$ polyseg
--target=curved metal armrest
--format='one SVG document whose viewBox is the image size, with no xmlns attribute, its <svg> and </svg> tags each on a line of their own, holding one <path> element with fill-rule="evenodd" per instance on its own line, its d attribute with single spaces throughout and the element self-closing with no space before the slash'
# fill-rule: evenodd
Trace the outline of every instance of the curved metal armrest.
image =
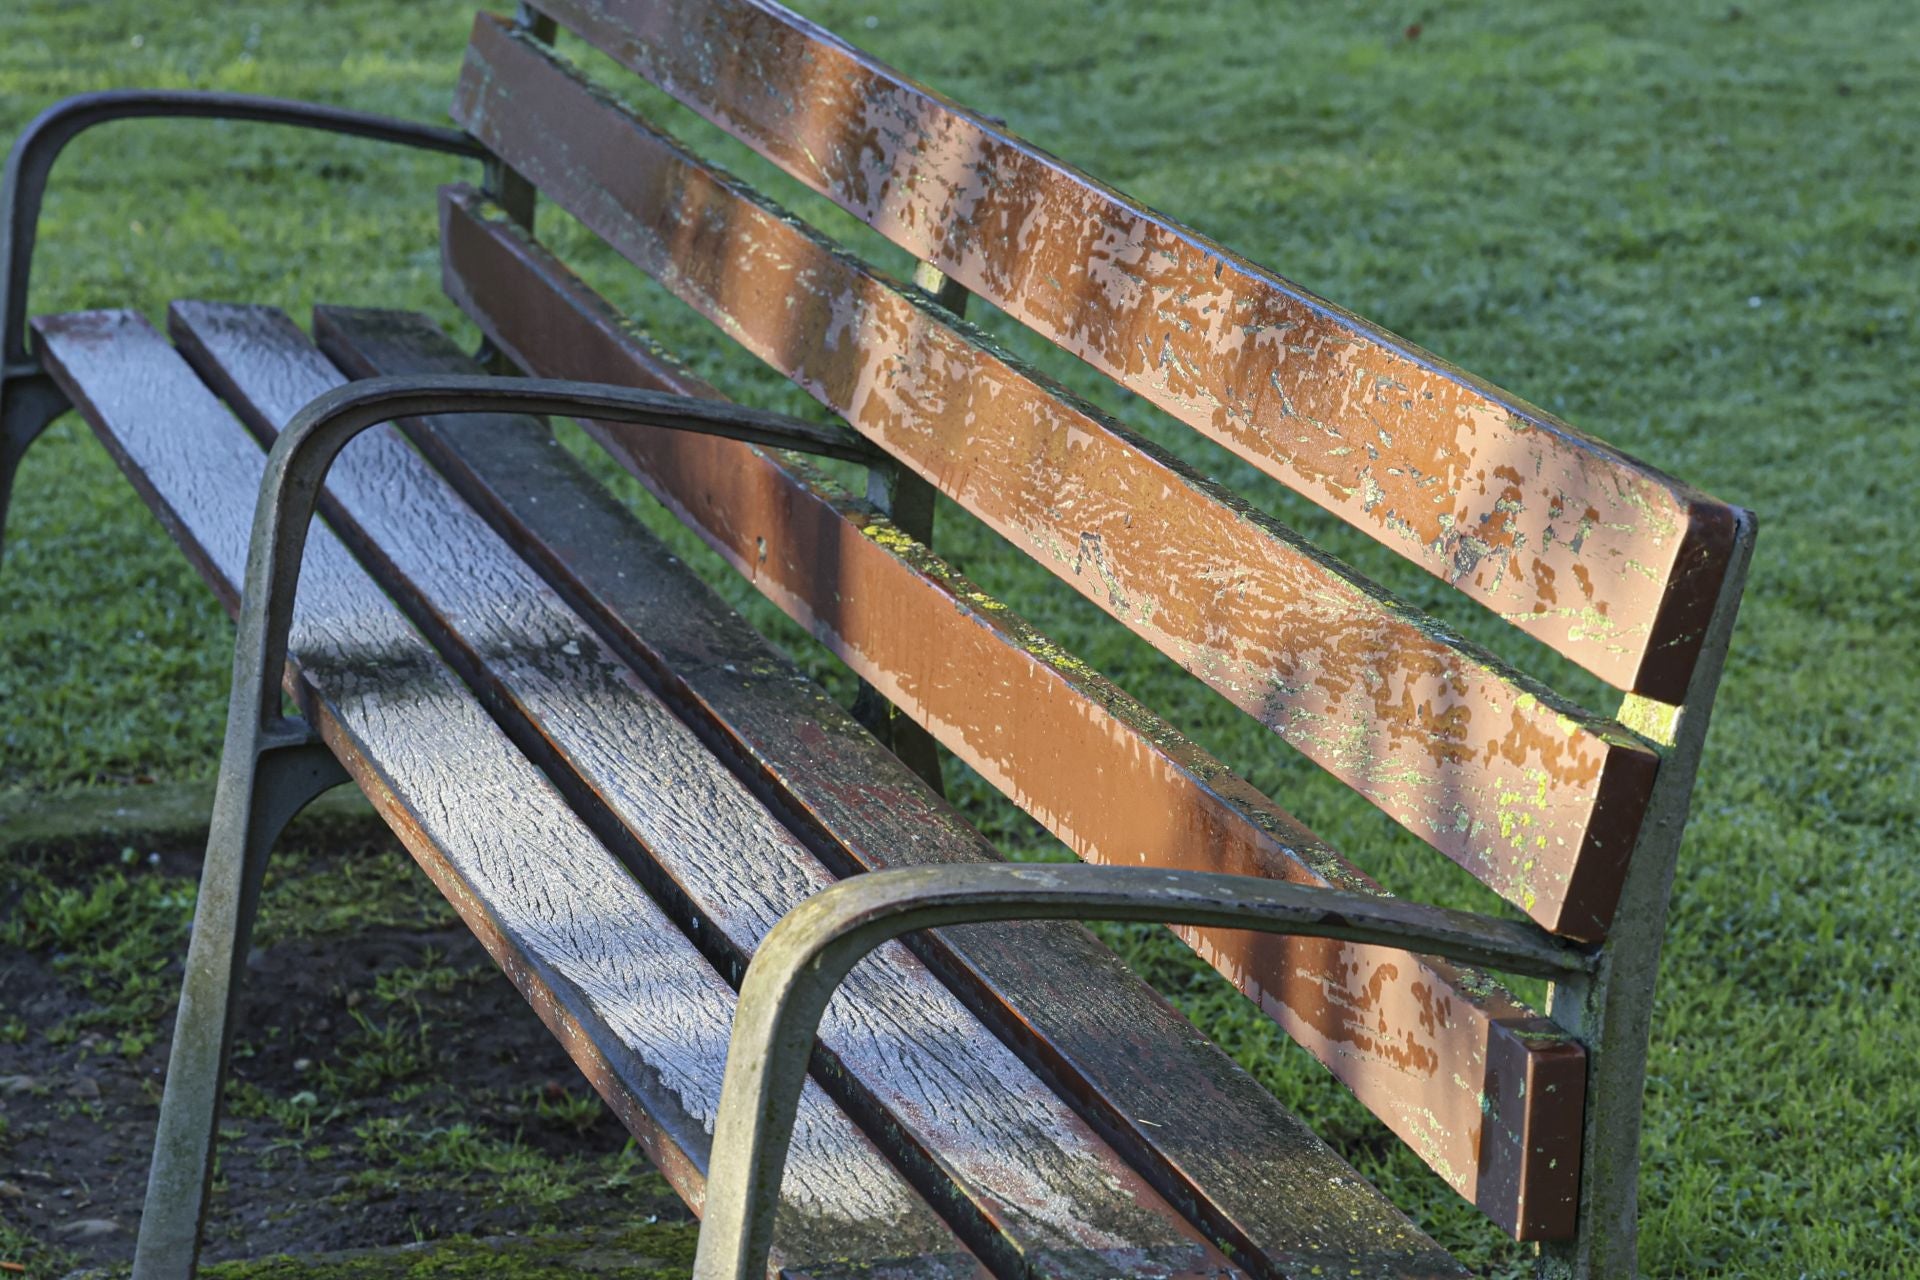
<svg viewBox="0 0 1920 1280">
<path fill-rule="evenodd" d="M 73 138 L 96 125 L 127 118 L 197 118 L 230 119 L 295 126 L 481 159 L 489 153 L 462 131 L 324 105 L 235 93 L 163 90 L 116 90 L 79 95 L 54 104 L 30 122 L 11 148 L 0 190 L 6 221 L 0 228 L 0 295 L 6 309 L 0 321 L 0 378 L 26 375 L 34 369 L 26 343 L 26 294 L 40 211 L 53 161 Z"/>
<path fill-rule="evenodd" d="M 26 317 L 29 280 L 43 198 L 54 161 L 72 139 L 96 125 L 128 118 L 220 118 L 289 125 L 486 160 L 488 153 L 472 138 L 457 130 L 323 105 L 234 93 L 162 90 L 116 90 L 75 96 L 58 102 L 33 119 L 13 143 L 0 184 L 0 318 L 0 538 L 3 534 L 15 475 L 29 447 L 68 406 L 66 396 L 29 352 Z"/>
<path fill-rule="evenodd" d="M 1050 918 L 1125 920 L 1230 927 L 1403 947 L 1507 972 L 1562 978 L 1591 968 L 1590 955 L 1560 942 L 1533 925 L 1358 893 L 1218 873 L 1081 865 L 990 864 L 907 868 L 868 873 L 841 882 L 792 909 L 761 943 L 745 976 L 729 1049 L 694 1274 L 697 1280 L 755 1280 L 765 1274 L 787 1149 L 819 1022 L 838 984 L 869 951 L 902 934 L 924 928 L 999 920 Z"/>
<path fill-rule="evenodd" d="M 364 429 L 402 417 L 501 412 L 568 415 L 703 433 L 870 464 L 886 455 L 847 428 L 827 426 L 729 403 L 634 388 L 558 380 L 470 375 L 384 376 L 350 383 L 318 396 L 295 415 L 276 440 L 269 456 L 256 509 L 243 588 L 226 745 L 228 760 L 240 760 L 251 744 L 280 732 L 279 695 L 299 570 L 310 523 L 326 475 L 339 451 Z"/>
</svg>

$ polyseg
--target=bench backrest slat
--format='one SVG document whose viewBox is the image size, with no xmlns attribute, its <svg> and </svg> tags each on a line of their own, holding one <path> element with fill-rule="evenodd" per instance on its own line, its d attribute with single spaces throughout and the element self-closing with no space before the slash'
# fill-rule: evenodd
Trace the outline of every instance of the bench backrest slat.
<svg viewBox="0 0 1920 1280">
<path fill-rule="evenodd" d="M 1731 549 L 1734 523 L 1729 509 L 1163 217 L 912 81 L 769 0 L 551 0 L 542 10 L 971 291 L 1618 687 L 1674 704 L 1682 701 Z"/>
<path fill-rule="evenodd" d="M 729 441 L 588 424 L 598 440 L 666 505 L 807 630 L 1090 861 L 1198 868 L 1365 889 L 1371 882 L 1264 795 L 1089 668 L 1063 654 L 1020 619 L 792 456 L 777 456 Z M 1569 1228 L 1579 1179 L 1578 1100 L 1585 1089 L 1585 1055 L 1578 1043 L 1483 976 L 1397 950 L 1206 929 L 1188 939 L 1488 1216 L 1522 1238 L 1551 1238 Z M 719 393 L 645 341 L 625 319 L 484 198 L 456 187 L 442 196 L 445 288 L 497 348 L 531 373 L 713 396 Z"/>
<path fill-rule="evenodd" d="M 489 148 L 627 257 L 1034 558 L 1547 927 L 1582 940 L 1604 936 L 1653 777 L 1654 752 L 1478 651 L 1092 409 L 1075 402 L 889 281 L 843 255 L 586 84 L 543 48 L 485 14 L 477 21 L 454 116 Z"/>
</svg>

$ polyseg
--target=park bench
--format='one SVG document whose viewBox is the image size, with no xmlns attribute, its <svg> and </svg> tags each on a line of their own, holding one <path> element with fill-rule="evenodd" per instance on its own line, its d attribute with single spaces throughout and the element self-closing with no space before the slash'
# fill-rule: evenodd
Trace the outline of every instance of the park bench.
<svg viewBox="0 0 1920 1280">
<path fill-rule="evenodd" d="M 769 0 L 552 0 L 514 19 L 478 15 L 446 130 L 261 99 L 181 93 L 96 94 L 49 110 L 16 145 L 8 176 L 0 500 L 26 445 L 71 403 L 241 624 L 228 735 L 135 1269 L 143 1277 L 191 1273 L 209 1184 L 220 1080 L 267 847 L 294 810 L 343 778 L 358 784 L 680 1194 L 702 1215 L 701 1276 L 1451 1276 L 1465 1271 L 1075 920 L 1168 921 L 1470 1202 L 1517 1239 L 1540 1242 L 1543 1273 L 1631 1277 L 1640 1115 L 1654 980 L 1686 807 L 1752 544 L 1754 521 L 1310 295 L 910 81 Z M 308 333 L 268 307 L 178 301 L 160 330 L 124 310 L 23 320 L 34 224 L 53 154 L 92 123 L 154 113 L 236 117 L 332 129 L 478 158 L 485 180 L 439 192 L 444 286 L 486 339 L 472 355 L 418 315 L 321 306 Z M 932 548 L 933 495 L 940 492 L 1489 887 L 1514 910 L 1500 918 L 1393 899 L 1272 800 L 944 563 Z M 1475 646 L 1003 352 L 959 316 L 974 294 L 1621 691 L 1614 715 L 1589 712 Z M 645 337 L 533 236 L 537 192 L 845 421 L 822 426 L 734 405 Z M 554 49 L 557 22 L 904 248 L 921 265 L 910 286 L 847 254 L 593 85 Z M 850 713 L 728 608 L 556 442 L 544 415 L 565 415 L 864 682 Z M 937 742 L 991 781 L 1092 865 L 1009 864 L 942 798 Z M 1547 1011 L 1529 1009 L 1490 970 L 1552 979 Z M 866 466 L 866 492 L 851 492 L 808 454 Z"/>
</svg>

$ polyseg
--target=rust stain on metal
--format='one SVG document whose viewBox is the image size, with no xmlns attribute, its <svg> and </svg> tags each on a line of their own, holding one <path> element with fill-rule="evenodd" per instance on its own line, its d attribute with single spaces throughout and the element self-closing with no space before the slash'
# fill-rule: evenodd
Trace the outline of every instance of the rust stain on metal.
<svg viewBox="0 0 1920 1280">
<path fill-rule="evenodd" d="M 548 54 L 482 16 L 454 114 L 545 192 L 735 338 L 1066 581 L 1550 929 L 1586 940 L 1603 936 L 1656 760 L 1643 744 L 1511 671 L 994 349 L 961 323 L 846 257 L 585 85 Z"/>
<path fill-rule="evenodd" d="M 723 440 L 593 426 L 595 437 L 760 590 L 1089 861 L 1203 868 L 1367 890 L 1374 886 L 1288 814 L 1098 675 L 792 455 L 775 455 Z M 1578 1132 L 1542 1155 L 1522 1139 L 1541 1094 L 1524 1095 L 1522 1070 L 1489 1077 L 1489 1057 L 1557 1063 L 1569 1098 L 1583 1089 L 1584 1055 L 1578 1045 L 1480 974 L 1391 949 L 1207 929 L 1189 940 L 1328 1066 L 1467 1197 L 1523 1238 L 1552 1238 L 1569 1228 L 1579 1165 Z M 446 288 L 499 346 L 545 376 L 623 381 L 698 396 L 718 393 L 666 358 L 523 233 L 471 193 L 452 188 L 442 205 Z"/>
</svg>

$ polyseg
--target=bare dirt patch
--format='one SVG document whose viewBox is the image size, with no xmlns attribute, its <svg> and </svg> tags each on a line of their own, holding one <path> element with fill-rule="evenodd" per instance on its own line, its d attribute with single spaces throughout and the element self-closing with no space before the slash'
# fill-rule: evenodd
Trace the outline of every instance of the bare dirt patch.
<svg viewBox="0 0 1920 1280">
<path fill-rule="evenodd" d="M 589 1223 L 606 1226 L 689 1221 L 685 1211 L 485 954 L 390 838 L 367 831 L 277 855 L 248 972 L 204 1255 L 211 1261 L 403 1244 L 448 1237 L 516 1235 Z M 31 1277 L 129 1261 L 138 1224 L 199 854 L 179 840 L 152 848 L 106 845 L 11 852 L 0 867 L 0 1261 L 24 1262 Z"/>
</svg>

